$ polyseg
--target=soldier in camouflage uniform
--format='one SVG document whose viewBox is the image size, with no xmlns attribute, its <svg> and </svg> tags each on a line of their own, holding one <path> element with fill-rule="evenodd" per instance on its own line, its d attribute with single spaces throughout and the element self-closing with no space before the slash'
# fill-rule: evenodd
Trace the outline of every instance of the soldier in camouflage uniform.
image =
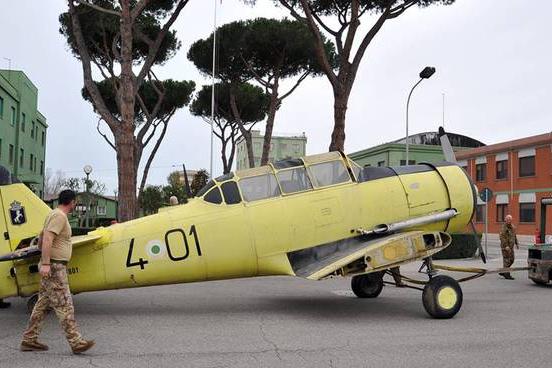
<svg viewBox="0 0 552 368">
<path fill-rule="evenodd" d="M 73 353 L 79 354 L 88 350 L 94 345 L 94 341 L 84 340 L 78 331 L 75 319 L 73 302 L 69 287 L 66 266 L 71 257 L 72 249 L 71 238 L 71 229 L 66 215 L 73 210 L 76 204 L 75 193 L 70 190 L 65 190 L 60 193 L 59 200 L 60 205 L 49 214 L 45 221 L 44 229 L 40 237 L 39 245 L 42 251 L 39 267 L 41 278 L 38 300 L 34 308 L 27 328 L 23 336 L 21 351 L 46 351 L 49 347 L 37 341 L 44 320 L 50 309 L 55 312 L 60 322 Z"/>
<path fill-rule="evenodd" d="M 514 245 L 518 250 L 519 247 L 516 235 L 515 228 L 512 224 L 512 215 L 506 215 L 505 222 L 502 227 L 500 234 L 500 239 L 503 258 L 503 267 L 507 268 L 511 267 L 514 262 L 515 258 L 514 251 Z M 506 279 L 514 279 L 509 272 L 499 273 Z"/>
</svg>

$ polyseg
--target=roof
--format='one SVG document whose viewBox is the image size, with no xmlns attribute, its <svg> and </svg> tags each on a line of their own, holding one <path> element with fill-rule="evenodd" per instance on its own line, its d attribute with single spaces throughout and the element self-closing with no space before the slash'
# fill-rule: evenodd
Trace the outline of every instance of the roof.
<svg viewBox="0 0 552 368">
<path fill-rule="evenodd" d="M 407 138 L 410 144 L 428 145 L 440 146 L 441 144 L 438 132 L 425 132 L 411 135 Z M 447 135 L 453 147 L 477 147 L 484 146 L 485 144 L 473 138 L 463 135 L 455 133 L 447 132 Z M 394 141 L 390 143 L 395 143 L 406 144 L 406 137 Z"/>
<path fill-rule="evenodd" d="M 457 159 L 465 159 L 472 158 L 476 156 L 483 156 L 488 154 L 497 153 L 531 147 L 552 144 L 552 132 L 518 139 L 485 146 L 466 150 L 457 153 Z"/>
<path fill-rule="evenodd" d="M 434 150 L 435 147 L 440 147 L 441 143 L 437 132 L 424 132 L 408 136 L 408 140 L 409 144 L 416 147 L 411 147 L 414 149 L 417 147 L 421 149 L 425 148 L 434 147 L 428 150 Z M 461 149 L 485 146 L 485 144 L 473 138 L 464 135 L 448 132 L 446 132 L 453 148 Z M 364 157 L 366 153 L 371 152 L 384 151 L 390 147 L 398 147 L 403 148 L 406 142 L 406 137 L 400 139 L 385 143 L 348 154 L 352 157 L 358 158 L 358 156 Z"/>
<path fill-rule="evenodd" d="M 45 194 L 43 199 L 45 202 L 54 201 L 58 199 L 59 195 L 57 194 L 54 195 L 50 194 Z M 89 193 L 92 195 L 96 197 L 100 197 L 105 199 L 108 200 L 118 202 L 117 197 L 111 196 L 106 196 L 94 193 Z M 79 192 L 78 191 L 77 196 L 84 194 L 86 194 L 86 192 Z"/>
</svg>

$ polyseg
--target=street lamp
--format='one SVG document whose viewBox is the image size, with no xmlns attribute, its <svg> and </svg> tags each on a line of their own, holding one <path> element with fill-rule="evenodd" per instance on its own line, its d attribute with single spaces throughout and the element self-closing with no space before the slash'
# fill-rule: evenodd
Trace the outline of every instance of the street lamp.
<svg viewBox="0 0 552 368">
<path fill-rule="evenodd" d="M 89 215 L 91 204 L 91 200 L 89 194 L 89 175 L 91 174 L 92 170 L 92 166 L 90 165 L 85 165 L 83 169 L 83 170 L 86 175 L 86 180 L 85 185 L 86 191 L 86 195 L 88 202 L 88 203 L 86 211 L 85 225 L 88 229 L 89 225 Z"/>
<path fill-rule="evenodd" d="M 424 79 L 428 79 L 434 74 L 436 69 L 434 67 L 426 66 L 419 74 L 420 80 L 416 83 L 415 83 L 410 92 L 408 96 L 406 108 L 406 161 L 405 165 L 409 165 L 409 104 L 411 96 L 414 90 Z"/>
</svg>

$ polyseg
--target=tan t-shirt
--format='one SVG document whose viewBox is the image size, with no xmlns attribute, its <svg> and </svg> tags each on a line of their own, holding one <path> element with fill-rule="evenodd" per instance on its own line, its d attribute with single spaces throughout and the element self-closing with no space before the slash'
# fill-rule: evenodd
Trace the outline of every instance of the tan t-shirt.
<svg viewBox="0 0 552 368">
<path fill-rule="evenodd" d="M 44 226 L 44 231 L 49 231 L 55 234 L 52 245 L 50 257 L 52 260 L 67 261 L 71 260 L 72 251 L 71 234 L 72 236 L 71 228 L 66 213 L 57 208 L 50 212 L 45 221 Z"/>
</svg>

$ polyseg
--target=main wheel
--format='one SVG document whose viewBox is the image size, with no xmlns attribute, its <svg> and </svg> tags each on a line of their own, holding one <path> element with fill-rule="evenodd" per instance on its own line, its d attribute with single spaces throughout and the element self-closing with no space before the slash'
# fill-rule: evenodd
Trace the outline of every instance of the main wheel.
<svg viewBox="0 0 552 368">
<path fill-rule="evenodd" d="M 38 300 L 38 294 L 33 294 L 27 301 L 27 310 L 28 314 L 31 314 Z"/>
<path fill-rule="evenodd" d="M 441 275 L 433 277 L 425 286 L 422 295 L 423 304 L 426 311 L 431 317 L 439 319 L 446 319 L 451 318 L 460 310 L 463 299 L 463 294 L 458 282 L 449 276 Z"/>
<path fill-rule="evenodd" d="M 383 274 L 379 272 L 367 274 L 354 276 L 351 281 L 351 286 L 352 290 L 357 297 L 362 298 L 374 298 L 378 296 L 381 292 L 383 288 Z"/>
</svg>

